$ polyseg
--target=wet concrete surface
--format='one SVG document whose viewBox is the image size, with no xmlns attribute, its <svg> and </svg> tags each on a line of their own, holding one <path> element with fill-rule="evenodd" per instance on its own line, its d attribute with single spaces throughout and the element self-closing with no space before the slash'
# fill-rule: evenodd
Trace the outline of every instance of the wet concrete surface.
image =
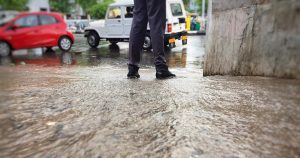
<svg viewBox="0 0 300 158">
<path fill-rule="evenodd" d="M 112 45 L 104 41 L 101 41 L 101 45 L 96 49 L 91 49 L 86 42 L 86 39 L 81 35 L 76 35 L 76 41 L 70 52 L 60 52 L 59 48 L 54 48 L 50 51 L 38 49 L 26 50 L 21 50 L 13 52 L 13 56 L 11 57 L 0 58 L 0 65 L 21 65 L 28 64 L 48 66 L 76 65 L 79 66 L 92 66 L 111 65 L 119 67 L 123 67 L 126 66 L 128 58 L 127 56 L 128 52 L 128 43 L 123 42 L 116 45 Z M 177 47 L 172 49 L 173 50 L 166 49 L 166 56 L 168 64 L 171 68 L 201 68 L 203 64 L 204 44 L 205 36 L 192 36 L 190 39 L 190 44 L 187 46 L 182 46 L 180 42 L 177 43 Z M 141 68 L 148 68 L 153 67 L 153 53 L 150 51 L 144 51 L 141 56 Z"/>
<path fill-rule="evenodd" d="M 62 53 L 58 51 L 43 53 L 35 53 L 30 51 L 22 55 L 15 52 L 13 58 L 2 58 L 0 70 L 0 157 L 109 157 L 173 157 L 178 158 L 201 157 L 241 158 L 245 157 L 296 158 L 300 156 L 300 81 L 258 77 L 232 77 L 226 76 L 202 77 L 202 62 L 204 37 L 194 36 L 189 39 L 189 45 L 185 48 L 179 47 L 167 53 L 169 66 L 178 77 L 170 80 L 155 80 L 155 71 L 152 64 L 153 59 L 151 52 L 144 52 L 142 58 L 141 79 L 135 80 L 129 80 L 125 77 L 127 72 L 126 65 L 128 48 L 126 43 L 121 43 L 116 47 L 105 43 L 98 49 L 92 50 L 87 47 L 83 38 L 79 37 L 71 53 Z"/>
</svg>

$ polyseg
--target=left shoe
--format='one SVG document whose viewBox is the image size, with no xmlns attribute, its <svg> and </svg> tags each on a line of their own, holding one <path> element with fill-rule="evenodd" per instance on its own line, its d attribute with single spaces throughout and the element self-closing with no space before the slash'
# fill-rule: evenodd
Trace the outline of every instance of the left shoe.
<svg viewBox="0 0 300 158">
<path fill-rule="evenodd" d="M 130 79 L 136 79 L 140 78 L 140 76 L 138 72 L 139 68 L 138 66 L 129 64 L 128 67 L 129 73 L 128 71 L 127 78 Z"/>
</svg>

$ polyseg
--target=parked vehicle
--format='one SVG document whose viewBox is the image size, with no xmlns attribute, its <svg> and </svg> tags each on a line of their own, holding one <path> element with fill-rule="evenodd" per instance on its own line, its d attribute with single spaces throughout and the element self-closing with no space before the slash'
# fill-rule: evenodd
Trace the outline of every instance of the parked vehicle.
<svg viewBox="0 0 300 158">
<path fill-rule="evenodd" d="M 76 33 L 84 33 L 85 29 L 85 28 L 89 26 L 89 21 L 87 20 L 81 20 L 77 21 L 76 29 Z"/>
<path fill-rule="evenodd" d="M 68 20 L 66 21 L 67 25 L 67 29 L 69 32 L 76 33 L 77 28 L 76 27 L 76 21 L 74 20 Z"/>
<path fill-rule="evenodd" d="M 85 36 L 87 39 L 88 44 L 92 47 L 98 47 L 100 40 L 106 40 L 112 43 L 115 43 L 125 41 L 129 41 L 131 27 L 133 16 L 134 3 L 133 0 L 119 0 L 109 6 L 106 16 L 105 20 L 101 20 L 90 23 L 90 26 L 85 28 Z M 175 47 L 175 43 L 176 39 L 181 40 L 183 44 L 187 44 L 187 40 L 186 21 L 185 22 L 186 13 L 182 0 L 167 0 L 166 5 L 166 22 L 165 41 L 165 45 L 171 48 Z M 150 28 L 148 27 L 143 47 L 146 51 L 152 49 L 150 33 Z"/>
<path fill-rule="evenodd" d="M 9 20 L 0 24 L 0 55 L 4 56 L 10 54 L 12 50 L 21 49 L 35 48 L 44 47 L 49 48 L 57 46 L 63 51 L 70 51 L 71 47 L 74 42 L 74 37 L 72 33 L 67 30 L 67 25 L 64 20 L 61 14 L 57 13 L 36 12 L 34 13 L 19 13 L 16 17 Z"/>
<path fill-rule="evenodd" d="M 84 33 L 85 28 L 89 26 L 89 20 L 67 20 L 68 28 L 69 31 L 73 33 L 79 33 L 77 34 Z"/>
</svg>

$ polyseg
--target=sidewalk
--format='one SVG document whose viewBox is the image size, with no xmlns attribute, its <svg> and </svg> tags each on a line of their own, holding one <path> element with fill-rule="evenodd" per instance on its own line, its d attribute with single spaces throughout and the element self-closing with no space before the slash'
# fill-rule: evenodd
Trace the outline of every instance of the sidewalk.
<svg viewBox="0 0 300 158">
<path fill-rule="evenodd" d="M 44 67 L 28 65 L 17 67 L 0 67 L 0 84 L 1 90 L 0 99 L 1 148 L 0 157 L 120 157 L 172 157 L 176 158 L 205 157 L 242 157 L 267 157 L 272 153 L 272 158 L 297 157 L 297 152 L 299 148 L 299 105 L 300 83 L 296 80 L 288 80 L 258 77 L 239 77 L 221 76 L 203 77 L 201 69 L 187 69 L 179 68 L 170 70 L 176 74 L 177 78 L 166 80 L 155 80 L 155 70 L 151 68 L 144 68 L 140 70 L 141 78 L 137 80 L 128 80 L 125 76 L 127 72 L 126 67 L 109 65 L 102 61 L 103 65 L 92 67 Z"/>
</svg>

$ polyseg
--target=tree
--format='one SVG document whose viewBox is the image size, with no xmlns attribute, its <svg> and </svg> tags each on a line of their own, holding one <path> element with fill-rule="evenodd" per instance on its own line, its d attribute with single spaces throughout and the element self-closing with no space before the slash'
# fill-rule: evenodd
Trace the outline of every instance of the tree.
<svg viewBox="0 0 300 158">
<path fill-rule="evenodd" d="M 57 11 L 62 13 L 66 13 L 65 14 L 70 12 L 71 8 L 71 5 L 70 5 L 68 0 L 49 0 L 50 6 L 52 10 Z"/>
<path fill-rule="evenodd" d="M 189 7 L 188 8 L 190 0 L 183 0 L 184 5 L 186 9 L 187 11 Z"/>
<path fill-rule="evenodd" d="M 93 6 L 97 4 L 97 0 L 76 0 L 76 4 L 77 3 L 81 6 L 84 11 L 86 11 Z"/>
<path fill-rule="evenodd" d="M 113 2 L 115 0 L 104 0 L 104 1 L 95 5 L 94 5 L 88 9 L 87 8 L 87 13 L 90 14 L 93 19 L 101 19 L 105 18 L 107 7 L 108 9 L 109 4 Z"/>
<path fill-rule="evenodd" d="M 26 5 L 28 1 L 29 0 L 0 0 L 0 7 L 1 5 L 2 9 L 7 10 L 13 10 L 22 11 L 26 9 Z"/>
<path fill-rule="evenodd" d="M 202 14 L 202 1 L 204 0 L 196 0 L 197 3 L 199 8 L 198 11 L 198 13 Z M 208 0 L 205 0 L 205 13 L 207 13 L 208 7 Z"/>
</svg>

